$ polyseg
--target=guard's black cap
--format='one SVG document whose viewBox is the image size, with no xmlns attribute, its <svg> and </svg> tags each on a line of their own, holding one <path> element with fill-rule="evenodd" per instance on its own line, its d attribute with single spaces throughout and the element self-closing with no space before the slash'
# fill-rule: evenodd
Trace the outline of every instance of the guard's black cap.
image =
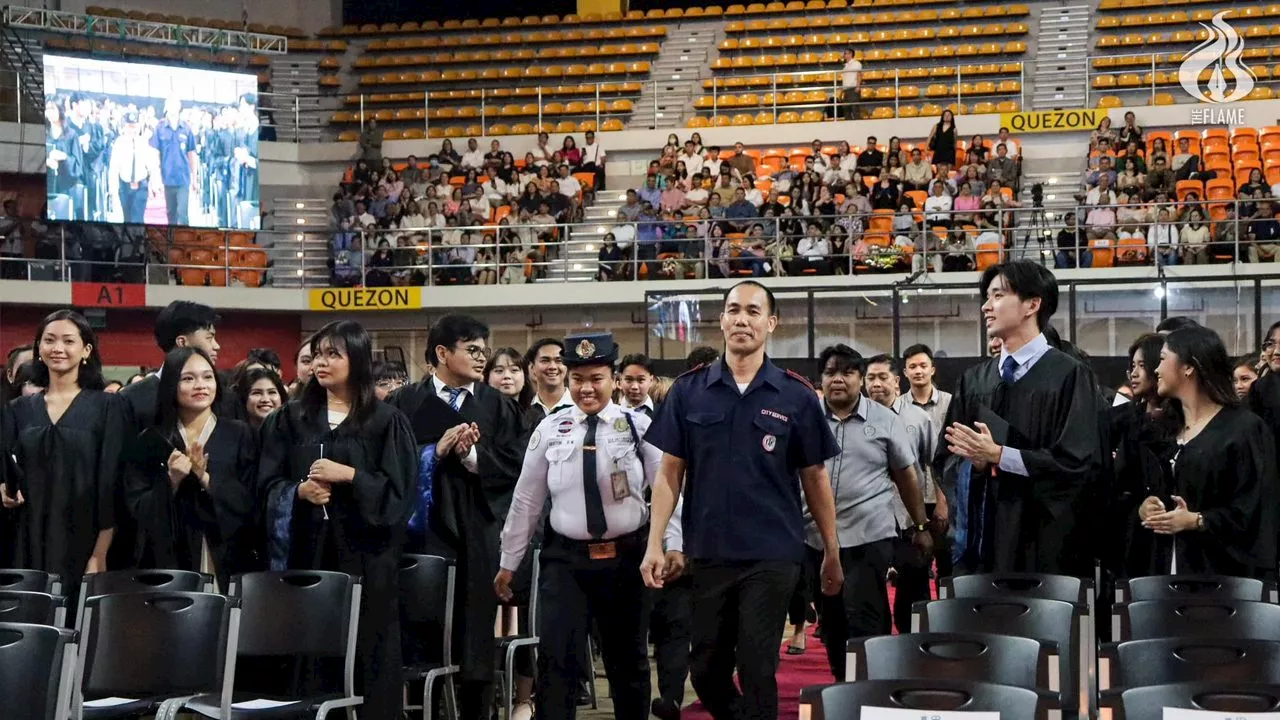
<svg viewBox="0 0 1280 720">
<path fill-rule="evenodd" d="M 562 360 L 566 367 L 571 368 L 592 365 L 607 365 L 611 367 L 616 364 L 618 357 L 618 349 L 611 332 L 590 333 L 567 336 L 564 341 L 564 349 Z"/>
</svg>

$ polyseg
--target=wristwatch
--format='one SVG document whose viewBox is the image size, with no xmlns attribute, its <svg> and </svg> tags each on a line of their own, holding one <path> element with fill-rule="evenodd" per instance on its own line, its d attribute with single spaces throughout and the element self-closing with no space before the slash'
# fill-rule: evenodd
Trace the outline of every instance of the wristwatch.
<svg viewBox="0 0 1280 720">
<path fill-rule="evenodd" d="M 1203 531 L 1205 528 L 1203 516 L 1201 513 L 1197 513 L 1196 518 L 1196 522 L 1195 529 L 1198 531 Z"/>
<path fill-rule="evenodd" d="M 919 523 L 921 524 L 916 524 L 912 527 L 917 532 L 927 532 L 929 528 L 927 523 Z"/>
</svg>

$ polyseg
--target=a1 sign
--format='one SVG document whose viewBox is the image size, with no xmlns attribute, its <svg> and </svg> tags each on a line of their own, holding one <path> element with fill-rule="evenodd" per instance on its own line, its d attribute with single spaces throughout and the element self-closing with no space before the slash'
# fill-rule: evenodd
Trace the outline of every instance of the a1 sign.
<svg viewBox="0 0 1280 720">
<path fill-rule="evenodd" d="M 923 710 L 869 707 L 863 706 L 860 715 L 860 720 L 1001 720 L 1000 712 L 979 712 L 957 711 Z"/>
<path fill-rule="evenodd" d="M 72 305 L 78 307 L 136 308 L 146 306 L 146 285 L 135 284 L 94 283 L 77 282 L 72 284 Z"/>
<path fill-rule="evenodd" d="M 1195 710 L 1189 709 L 1164 708 L 1163 715 L 1163 720 L 1280 720 L 1280 713 L 1276 712 L 1248 713 L 1244 712 Z"/>
</svg>

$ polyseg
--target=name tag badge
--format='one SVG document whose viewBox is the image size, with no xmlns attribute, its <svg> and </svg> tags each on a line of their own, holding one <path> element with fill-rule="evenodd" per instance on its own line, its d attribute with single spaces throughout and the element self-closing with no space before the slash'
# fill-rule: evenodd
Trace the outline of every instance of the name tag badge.
<svg viewBox="0 0 1280 720">
<path fill-rule="evenodd" d="M 631 496 L 627 473 L 620 468 L 615 467 L 614 471 L 610 476 L 613 497 L 615 501 L 621 501 Z"/>
<path fill-rule="evenodd" d="M 773 452 L 776 446 L 777 438 L 771 434 L 764 435 L 762 442 L 762 446 L 765 452 Z"/>
<path fill-rule="evenodd" d="M 615 542 L 606 542 L 602 543 L 588 544 L 589 558 L 593 560 L 605 560 L 617 558 L 617 550 Z"/>
</svg>

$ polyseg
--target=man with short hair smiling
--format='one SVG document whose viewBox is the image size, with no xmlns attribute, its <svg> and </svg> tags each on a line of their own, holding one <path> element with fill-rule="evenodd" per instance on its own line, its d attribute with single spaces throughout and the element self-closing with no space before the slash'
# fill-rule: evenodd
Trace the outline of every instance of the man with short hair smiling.
<svg viewBox="0 0 1280 720">
<path fill-rule="evenodd" d="M 838 681 L 845 679 L 845 645 L 849 638 L 889 634 L 892 628 L 885 580 L 900 529 L 895 514 L 895 486 L 910 513 L 908 521 L 915 521 L 909 532 L 914 546 L 927 556 L 932 545 L 924 524 L 924 510 L 914 469 L 917 457 L 908 432 L 898 416 L 887 407 L 860 395 L 867 366 L 859 353 L 843 343 L 823 350 L 819 358 L 825 419 L 836 440 L 839 454 L 827 461 L 835 499 L 839 560 L 845 577 L 842 591 L 832 596 L 816 592 L 831 672 Z M 810 520 L 807 530 L 809 567 L 815 572 L 820 553 L 815 547 L 818 537 L 816 525 Z"/>
<path fill-rule="evenodd" d="M 625 356 L 620 364 L 620 386 L 622 391 L 624 407 L 652 418 L 655 408 L 653 401 L 649 394 L 653 386 L 655 377 L 652 368 L 652 361 L 645 355 L 637 353 Z"/>
<path fill-rule="evenodd" d="M 572 404 L 572 399 L 566 386 L 565 369 L 562 358 L 564 349 L 561 341 L 554 338 L 544 338 L 535 342 L 526 353 L 526 364 L 536 388 L 536 392 L 528 410 L 524 421 L 527 428 L 532 428 L 549 415 Z"/>
<path fill-rule="evenodd" d="M 1058 287 L 1052 273 L 1034 262 L 1023 260 L 998 264 L 985 270 L 979 284 L 987 334 L 1002 341 L 998 357 L 970 368 L 957 383 L 947 418 L 944 440 L 946 446 L 934 460 L 936 474 L 943 474 L 948 457 L 965 458 L 974 464 L 968 497 L 957 497 L 951 515 L 967 514 L 967 544 L 956 563 L 958 572 L 1026 572 L 1090 576 L 1094 570 L 1088 524 L 1080 521 L 1091 493 L 1086 492 L 1102 466 L 1098 403 L 1101 397 L 1089 368 L 1067 354 L 1051 347 L 1042 331 L 1058 307 Z"/>
<path fill-rule="evenodd" d="M 387 400 L 408 417 L 425 463 L 428 452 L 434 453 L 436 471 L 431 487 L 429 534 L 410 534 L 405 552 L 441 552 L 434 544 L 441 541 L 457 561 L 453 622 L 455 657 L 461 669 L 459 695 L 460 716 L 465 720 L 489 720 L 495 669 L 494 624 L 498 604 L 490 583 L 498 570 L 500 529 L 509 507 L 523 457 L 524 437 L 519 409 L 513 400 L 484 382 L 484 369 L 489 353 L 489 328 L 482 322 L 465 315 L 444 315 L 429 330 L 426 358 L 435 371 L 423 381 L 400 389 Z"/>
<path fill-rule="evenodd" d="M 925 344 L 915 344 L 905 349 L 902 356 L 909 385 L 909 392 L 900 396 L 894 403 L 893 408 L 899 412 L 907 405 L 911 405 L 925 412 L 931 421 L 934 433 L 941 433 L 953 395 L 937 388 L 934 382 L 936 370 L 931 349 Z M 952 573 L 952 565 L 949 550 L 945 549 L 948 532 L 949 512 L 946 496 L 933 472 L 932 454 L 924 458 L 922 466 L 924 474 L 924 503 L 933 534 L 938 577 L 949 577 Z"/>
</svg>

